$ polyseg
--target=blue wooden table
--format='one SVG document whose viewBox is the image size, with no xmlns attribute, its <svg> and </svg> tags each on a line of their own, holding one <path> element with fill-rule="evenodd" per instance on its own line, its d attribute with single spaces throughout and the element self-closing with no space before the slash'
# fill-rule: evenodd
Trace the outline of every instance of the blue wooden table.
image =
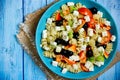
<svg viewBox="0 0 120 80">
<path fill-rule="evenodd" d="M 19 29 L 18 24 L 24 21 L 24 18 L 27 14 L 32 12 L 36 10 L 45 6 L 55 0 L 0 0 L 0 80 L 47 80 L 45 75 L 40 69 L 33 61 L 29 55 L 24 51 L 16 39 L 16 35 Z M 120 0 L 93 0 L 99 3 L 105 7 L 110 12 L 114 19 L 118 27 L 118 30 L 120 30 Z M 120 62 L 119 62 L 109 70 L 99 77 L 98 80 L 120 80 Z M 117 51 L 120 51 L 120 42 L 119 42 Z M 119 35 L 120 37 L 120 32 Z M 120 38 L 119 39 L 120 41 Z"/>
</svg>

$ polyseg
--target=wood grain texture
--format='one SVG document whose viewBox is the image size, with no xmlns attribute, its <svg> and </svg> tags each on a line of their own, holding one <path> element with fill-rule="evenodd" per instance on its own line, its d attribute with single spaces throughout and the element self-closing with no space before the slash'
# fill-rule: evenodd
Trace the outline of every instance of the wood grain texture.
<svg viewBox="0 0 120 80">
<path fill-rule="evenodd" d="M 26 53 L 17 42 L 16 38 L 15 37 L 16 34 L 18 29 L 18 24 L 22 22 L 23 22 L 23 16 L 24 18 L 27 14 L 39 9 L 45 6 L 55 0 L 0 0 L 0 64 L 0 80 L 46 80 L 46 76 L 45 75 L 40 69 L 33 61 L 29 55 L 27 54 Z M 118 27 L 118 30 L 120 30 L 120 9 L 120 0 L 94 0 L 92 1 L 96 1 L 102 5 L 110 12 L 114 19 Z M 97 80 L 120 80 L 120 62 L 119 62 L 109 70 L 98 78 Z M 117 50 L 120 51 L 120 41 L 119 41 L 119 42 L 118 46 L 119 46 Z M 120 37 L 118 38 L 120 40 Z M 119 35 L 120 36 L 120 33 L 119 34 Z"/>
<path fill-rule="evenodd" d="M 16 4 L 16 0 L 0 0 L 0 80 L 22 80 L 23 78 L 23 61 L 22 57 L 23 53 L 23 50 L 19 44 L 18 44 L 15 36 L 18 30 L 18 25 L 22 20 L 23 16 L 22 11 L 22 2 L 21 0 L 17 1 L 19 4 Z"/>
<path fill-rule="evenodd" d="M 120 0 L 110 0 L 112 1 L 108 0 L 97 0 L 98 4 L 99 3 L 107 9 L 110 13 L 115 21 L 117 25 L 118 30 L 120 30 L 120 26 L 119 28 L 120 22 L 119 23 L 120 20 L 120 15 L 119 17 L 120 13 Z M 116 65 L 111 68 L 111 69 L 106 72 L 101 76 L 97 79 L 100 80 L 120 80 L 120 63 L 117 63 Z M 120 33 L 118 33 L 119 38 L 117 39 L 120 39 Z M 120 51 L 120 49 L 118 46 L 117 50 L 118 51 Z M 118 42 L 119 44 L 117 45 L 120 46 L 120 41 Z"/>
<path fill-rule="evenodd" d="M 45 74 L 41 71 L 39 67 L 35 64 L 30 56 L 25 52 L 24 53 L 24 80 L 46 80 Z M 35 11 L 35 10 L 39 10 L 38 9 L 43 7 L 46 6 L 46 0 L 24 0 L 24 17 L 29 13 L 31 13 Z"/>
</svg>

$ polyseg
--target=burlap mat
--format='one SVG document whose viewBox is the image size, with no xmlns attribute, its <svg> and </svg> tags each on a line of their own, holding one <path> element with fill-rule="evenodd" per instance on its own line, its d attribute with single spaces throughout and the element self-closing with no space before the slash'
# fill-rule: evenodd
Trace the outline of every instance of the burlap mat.
<svg viewBox="0 0 120 80">
<path fill-rule="evenodd" d="M 41 9 L 27 15 L 23 24 L 22 22 L 20 25 L 20 30 L 18 34 L 17 33 L 17 37 L 19 41 L 23 48 L 24 48 L 34 61 L 46 75 L 48 80 L 70 80 L 65 78 L 64 78 L 57 75 L 50 71 L 43 63 L 39 57 L 39 56 L 35 47 L 35 33 L 38 22 L 40 18 L 46 9 L 57 1 L 57 0 L 53 2 L 47 6 Z M 87 79 L 85 80 L 96 80 L 97 76 L 98 77 L 110 68 L 116 63 L 120 60 L 120 54 L 118 51 L 116 55 L 116 56 L 109 66 L 103 71 L 95 76 Z"/>
</svg>

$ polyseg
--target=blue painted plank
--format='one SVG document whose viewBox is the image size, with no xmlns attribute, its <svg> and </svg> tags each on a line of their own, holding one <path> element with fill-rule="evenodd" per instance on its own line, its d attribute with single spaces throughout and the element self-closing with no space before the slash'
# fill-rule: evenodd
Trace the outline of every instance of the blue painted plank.
<svg viewBox="0 0 120 80">
<path fill-rule="evenodd" d="M 120 20 L 120 15 L 119 17 L 120 13 L 120 0 L 110 0 L 112 1 L 108 0 L 97 0 L 97 2 L 104 6 L 111 14 L 115 21 L 117 25 L 118 30 L 120 30 L 120 26 L 119 28 L 120 22 L 119 23 Z M 120 80 L 120 63 L 119 63 L 114 66 L 108 71 L 98 78 L 98 80 Z M 120 41 L 119 42 L 117 50 L 120 51 Z M 120 38 L 120 33 L 118 33 L 119 37 L 120 40 Z"/>
<path fill-rule="evenodd" d="M 24 80 L 46 80 L 46 76 L 45 75 L 40 69 L 40 67 L 36 65 L 30 56 L 25 52 L 24 53 Z M 39 8 L 43 8 L 41 7 L 46 6 L 46 0 L 24 0 L 24 16 L 27 15 L 27 14 L 39 9 Z"/>
<path fill-rule="evenodd" d="M 22 23 L 22 2 L 21 0 L 17 1 L 17 5 L 16 2 L 16 0 L 0 0 L 0 64 L 1 62 L 0 67 L 0 80 L 22 80 L 23 78 L 23 69 L 22 65 L 23 66 L 22 62 L 23 62 L 22 60 L 23 50 L 19 44 L 18 43 L 15 36 L 17 32 L 18 28 L 18 25 L 21 21 Z"/>
</svg>

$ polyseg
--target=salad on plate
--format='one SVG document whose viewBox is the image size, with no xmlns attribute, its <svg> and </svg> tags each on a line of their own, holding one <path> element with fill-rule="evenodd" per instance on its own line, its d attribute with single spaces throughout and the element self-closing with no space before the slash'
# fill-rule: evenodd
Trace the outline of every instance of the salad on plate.
<svg viewBox="0 0 120 80">
<path fill-rule="evenodd" d="M 96 7 L 88 8 L 84 5 L 80 3 L 68 2 L 67 3 L 62 5 L 61 8 L 54 12 L 53 15 L 46 20 L 46 26 L 45 30 L 43 30 L 41 42 L 40 46 L 43 48 L 44 52 L 44 56 L 52 59 L 51 65 L 53 65 L 53 67 L 61 67 L 62 69 L 61 73 L 62 72 L 64 74 L 68 71 L 72 72 L 73 73 L 78 73 L 82 71 L 86 72 L 93 71 L 94 71 L 94 66 L 102 67 L 100 66 L 104 65 L 105 59 L 109 58 L 109 56 L 112 50 L 113 43 L 117 37 L 110 32 L 111 28 L 111 22 L 104 17 L 102 16 L 104 15 L 103 12 L 99 11 Z"/>
</svg>

